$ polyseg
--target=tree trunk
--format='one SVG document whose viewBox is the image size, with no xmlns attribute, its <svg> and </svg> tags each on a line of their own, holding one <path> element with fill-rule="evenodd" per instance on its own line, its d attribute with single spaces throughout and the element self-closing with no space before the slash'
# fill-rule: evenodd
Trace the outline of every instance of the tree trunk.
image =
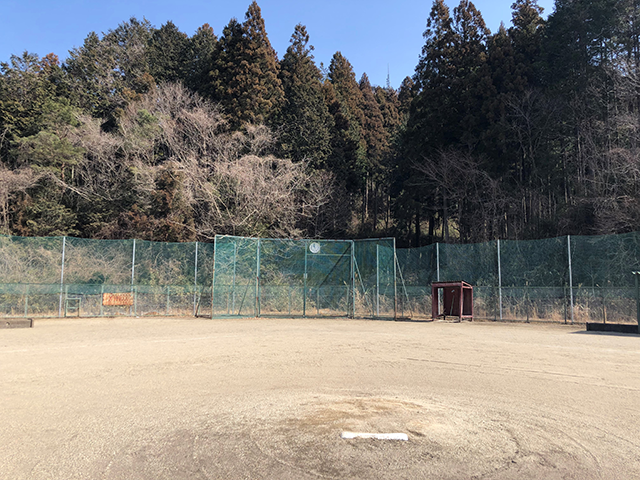
<svg viewBox="0 0 640 480">
<path fill-rule="evenodd" d="M 374 186 L 373 191 L 372 224 L 372 231 L 375 235 L 377 229 L 378 217 L 378 211 L 379 185 L 376 183 Z"/>
<path fill-rule="evenodd" d="M 416 247 L 420 247 L 421 235 L 421 206 L 419 202 L 416 203 L 415 222 L 415 233 L 414 246 Z"/>
<path fill-rule="evenodd" d="M 443 196 L 443 239 L 444 243 L 448 243 L 449 241 L 448 211 L 447 197 L 446 192 Z"/>
</svg>

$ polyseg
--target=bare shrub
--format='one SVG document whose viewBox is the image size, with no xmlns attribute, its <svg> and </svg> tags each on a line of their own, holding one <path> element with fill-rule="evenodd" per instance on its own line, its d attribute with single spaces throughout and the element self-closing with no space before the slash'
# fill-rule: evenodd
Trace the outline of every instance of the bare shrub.
<svg viewBox="0 0 640 480">
<path fill-rule="evenodd" d="M 9 232 L 8 220 L 9 210 L 9 201 L 12 195 L 19 192 L 23 192 L 35 185 L 42 175 L 34 172 L 31 168 L 26 168 L 15 170 L 10 170 L 0 163 L 0 217 L 1 221 L 0 230 L 3 232 Z"/>
<path fill-rule="evenodd" d="M 126 198 L 139 209 L 133 216 L 155 215 L 158 181 L 170 171 L 178 181 L 181 201 L 191 211 L 194 222 L 182 227 L 194 229 L 200 237 L 209 238 L 218 233 L 294 237 L 310 233 L 317 237 L 331 228 L 330 221 L 340 209 L 334 197 L 336 181 L 329 172 L 311 172 L 306 164 L 267 155 L 276 141 L 273 133 L 265 125 L 248 125 L 243 132 L 229 133 L 219 108 L 178 84 L 164 84 L 142 97 L 140 101 L 129 104 L 122 114 L 118 131 L 108 134 L 101 130 L 99 120 L 81 116 L 82 126 L 72 134 L 72 142 L 85 150 L 86 154 L 78 169 L 79 180 L 73 188 L 85 199 L 97 198 L 109 202 L 117 202 Z M 108 237 L 117 236 L 121 229 L 113 222 L 102 229 Z M 175 219 L 169 214 L 167 219 L 175 223 Z"/>
</svg>

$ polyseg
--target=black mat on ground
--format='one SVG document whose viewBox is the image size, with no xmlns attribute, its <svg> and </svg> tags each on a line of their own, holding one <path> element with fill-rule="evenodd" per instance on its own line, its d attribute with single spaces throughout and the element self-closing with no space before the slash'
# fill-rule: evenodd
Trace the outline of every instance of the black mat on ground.
<svg viewBox="0 0 640 480">
<path fill-rule="evenodd" d="M 622 333 L 638 334 L 639 332 L 638 325 L 628 324 L 601 323 L 600 323 L 587 323 L 587 331 L 615 332 Z"/>
</svg>

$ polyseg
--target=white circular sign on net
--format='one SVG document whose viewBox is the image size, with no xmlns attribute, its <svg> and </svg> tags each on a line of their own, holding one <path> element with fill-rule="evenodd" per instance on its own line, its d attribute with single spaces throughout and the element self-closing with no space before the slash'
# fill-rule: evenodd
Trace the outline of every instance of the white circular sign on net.
<svg viewBox="0 0 640 480">
<path fill-rule="evenodd" d="M 320 252 L 320 245 L 318 242 L 314 242 L 310 244 L 309 247 L 310 252 L 315 254 Z"/>
</svg>

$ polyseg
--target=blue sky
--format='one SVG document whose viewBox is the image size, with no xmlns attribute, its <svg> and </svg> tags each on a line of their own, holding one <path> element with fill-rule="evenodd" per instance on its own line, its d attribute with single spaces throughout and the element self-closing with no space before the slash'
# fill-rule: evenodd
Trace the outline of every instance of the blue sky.
<svg viewBox="0 0 640 480">
<path fill-rule="evenodd" d="M 365 71 L 373 84 L 384 85 L 388 72 L 392 86 L 398 87 L 404 77 L 412 75 L 423 44 L 422 36 L 433 1 L 398 0 L 394 1 L 371 0 L 367 2 L 351 0 L 326 0 L 314 2 L 293 2 L 282 0 L 258 0 L 271 42 L 281 59 L 289 43 L 289 39 L 297 22 L 306 25 L 318 66 L 322 61 L 327 67 L 332 56 L 338 49 L 352 64 L 358 79 Z M 104 2 L 92 0 L 0 0 L 0 61 L 7 61 L 12 54 L 19 54 L 26 50 L 43 56 L 52 51 L 64 61 L 70 49 L 81 45 L 89 32 L 104 33 L 131 17 L 146 18 L 157 28 L 170 19 L 182 31 L 191 36 L 201 24 L 209 23 L 218 36 L 232 17 L 242 20 L 251 1 L 187 0 L 178 1 L 154 0 L 111 0 Z M 497 30 L 501 21 L 510 26 L 512 0 L 477 0 L 473 3 L 479 9 L 492 33 Z M 553 11 L 553 0 L 538 0 L 539 5 L 543 7 L 545 17 Z M 451 10 L 459 3 L 455 0 L 445 0 Z"/>
</svg>

